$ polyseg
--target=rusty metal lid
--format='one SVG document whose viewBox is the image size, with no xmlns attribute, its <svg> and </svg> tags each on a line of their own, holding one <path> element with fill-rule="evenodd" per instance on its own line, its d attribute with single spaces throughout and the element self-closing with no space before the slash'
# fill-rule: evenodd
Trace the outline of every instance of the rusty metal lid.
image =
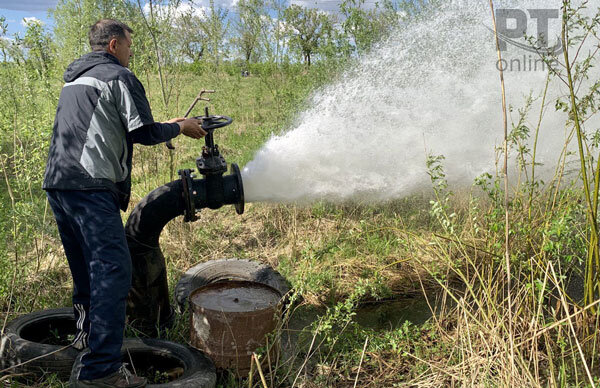
<svg viewBox="0 0 600 388">
<path fill-rule="evenodd" d="M 191 307 L 195 310 L 199 308 L 205 310 L 229 313 L 249 313 L 267 310 L 276 308 L 282 297 L 281 293 L 277 290 L 269 286 L 259 283 L 247 281 L 224 281 L 203 286 L 193 291 L 189 298 Z"/>
</svg>

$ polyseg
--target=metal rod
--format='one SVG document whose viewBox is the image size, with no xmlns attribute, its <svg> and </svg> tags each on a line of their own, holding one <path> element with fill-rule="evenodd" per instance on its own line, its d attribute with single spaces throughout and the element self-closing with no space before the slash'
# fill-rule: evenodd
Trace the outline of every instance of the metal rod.
<svg viewBox="0 0 600 388">
<path fill-rule="evenodd" d="M 186 112 L 183 118 L 187 118 L 198 101 L 202 100 L 206 101 L 210 101 L 210 99 L 208 98 L 204 98 L 201 96 L 205 93 L 213 93 L 216 91 L 214 90 L 208 90 L 202 89 L 199 93 L 194 100 Z"/>
<path fill-rule="evenodd" d="M 210 90 L 202 89 L 193 101 L 184 115 L 184 118 L 188 118 L 188 116 L 191 112 L 195 106 L 197 102 L 201 100 L 206 101 L 211 101 L 209 100 L 211 99 L 202 97 L 203 94 L 208 93 L 213 93 L 216 91 L 214 90 Z M 171 150 L 174 150 L 175 148 L 172 144 L 172 140 L 168 140 L 166 143 L 167 148 Z"/>
</svg>

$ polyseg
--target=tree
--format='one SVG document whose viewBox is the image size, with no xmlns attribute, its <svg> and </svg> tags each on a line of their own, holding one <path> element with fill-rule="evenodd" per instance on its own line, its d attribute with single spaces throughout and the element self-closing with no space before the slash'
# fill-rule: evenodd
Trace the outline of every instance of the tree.
<svg viewBox="0 0 600 388">
<path fill-rule="evenodd" d="M 226 52 L 225 41 L 226 33 L 229 27 L 229 21 L 227 20 L 228 12 L 227 10 L 221 7 L 215 7 L 214 0 L 210 0 L 209 11 L 203 23 L 200 25 L 207 38 L 207 45 L 208 53 L 214 62 L 216 68 L 219 66 L 220 56 Z"/>
<path fill-rule="evenodd" d="M 344 18 L 342 25 L 343 29 L 353 42 L 357 52 L 362 53 L 368 50 L 377 39 L 379 35 L 376 30 L 376 12 L 372 10 L 370 11 L 363 8 L 365 0 L 344 0 L 340 5 L 340 10 Z"/>
<path fill-rule="evenodd" d="M 6 18 L 4 16 L 0 16 L 0 52 L 2 52 L 3 62 L 6 63 L 9 57 L 10 46 L 10 42 L 6 36 L 7 32 L 8 26 L 6 22 Z"/>
<path fill-rule="evenodd" d="M 177 18 L 177 31 L 176 38 L 183 55 L 188 59 L 195 62 L 201 60 L 204 54 L 208 38 L 202 27 L 201 27 L 205 20 L 194 12 L 192 7 Z"/>
<path fill-rule="evenodd" d="M 285 20 L 290 30 L 291 39 L 290 44 L 296 48 L 302 55 L 305 63 L 309 66 L 311 65 L 311 57 L 317 50 L 322 40 L 332 30 L 332 24 L 328 15 L 313 8 L 307 8 L 293 4 L 284 11 Z"/>
<path fill-rule="evenodd" d="M 89 45 L 87 35 L 90 26 L 100 15 L 97 7 L 94 6 L 95 1 L 89 0 L 59 0 L 55 9 L 51 11 L 51 15 L 55 22 L 54 31 L 55 38 L 58 48 L 58 52 L 61 62 L 67 63 L 89 51 Z"/>
<path fill-rule="evenodd" d="M 263 0 L 239 0 L 236 6 L 239 15 L 235 28 L 237 34 L 233 39 L 234 44 L 238 47 L 246 62 L 247 65 L 255 54 L 257 57 L 259 54 L 261 34 L 266 27 L 265 19 L 263 19 L 265 15 L 264 4 Z"/>
<path fill-rule="evenodd" d="M 123 20 L 133 27 L 137 31 L 138 30 L 134 27 L 136 18 L 135 8 L 135 4 L 128 0 L 122 0 L 117 7 L 114 0 L 59 0 L 55 9 L 51 11 L 51 15 L 54 20 L 54 35 L 57 46 L 58 56 L 61 66 L 65 66 L 73 60 L 89 51 L 88 33 L 91 25 L 98 20 L 102 18 L 111 18 Z"/>
<path fill-rule="evenodd" d="M 145 30 L 149 35 L 152 46 L 148 44 L 149 39 L 139 39 L 142 44 L 150 46 L 152 49 L 144 50 L 145 58 L 148 59 L 148 55 L 155 55 L 156 70 L 158 73 L 164 110 L 168 110 L 169 102 L 173 86 L 169 78 L 170 74 L 169 70 L 174 70 L 167 65 L 174 63 L 174 57 L 176 54 L 172 52 L 171 47 L 173 39 L 171 24 L 170 23 L 176 10 L 180 4 L 180 0 L 169 0 L 164 4 L 160 3 L 156 4 L 153 0 L 149 0 L 146 4 L 149 12 L 145 12 L 145 7 L 142 6 L 141 0 L 137 0 L 139 15 L 144 24 Z"/>
<path fill-rule="evenodd" d="M 332 16 L 332 28 L 325 30 L 317 51 L 320 57 L 329 61 L 337 61 L 346 59 L 350 57 L 353 51 L 353 47 L 350 42 L 347 35 L 340 26 L 340 23 Z"/>
<path fill-rule="evenodd" d="M 26 50 L 27 53 L 25 63 L 33 68 L 40 78 L 47 78 L 49 75 L 49 71 L 53 69 L 53 63 L 55 50 L 53 44 L 50 33 L 45 30 L 41 22 L 35 21 L 31 21 L 27 23 L 26 31 L 24 38 L 19 40 L 19 41 Z"/>
<path fill-rule="evenodd" d="M 360 54 L 367 52 L 375 43 L 383 39 L 398 27 L 401 21 L 405 19 L 419 17 L 422 11 L 427 4 L 432 5 L 440 0 L 384 0 L 375 3 L 374 9 L 364 9 L 365 0 L 343 0 L 340 5 L 340 11 L 344 18 L 342 23 L 342 27 L 354 46 L 354 50 Z"/>
<path fill-rule="evenodd" d="M 263 37 L 262 41 L 265 54 L 267 60 L 273 63 L 279 64 L 285 52 L 286 48 L 284 14 L 285 10 L 287 7 L 286 0 L 267 0 L 266 7 L 268 10 L 264 16 L 266 23 L 266 28 L 263 29 Z M 275 16 L 271 18 L 270 13 Z"/>
</svg>

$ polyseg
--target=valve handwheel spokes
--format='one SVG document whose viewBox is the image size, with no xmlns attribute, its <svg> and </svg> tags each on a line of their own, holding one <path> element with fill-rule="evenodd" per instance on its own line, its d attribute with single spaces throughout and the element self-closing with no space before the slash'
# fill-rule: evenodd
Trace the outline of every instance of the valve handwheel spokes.
<svg viewBox="0 0 600 388">
<path fill-rule="evenodd" d="M 218 115 L 212 115 L 208 116 L 198 116 L 194 118 L 198 119 L 202 121 L 201 127 L 206 131 L 211 131 L 215 129 L 223 127 L 231 124 L 233 120 L 231 117 Z"/>
</svg>

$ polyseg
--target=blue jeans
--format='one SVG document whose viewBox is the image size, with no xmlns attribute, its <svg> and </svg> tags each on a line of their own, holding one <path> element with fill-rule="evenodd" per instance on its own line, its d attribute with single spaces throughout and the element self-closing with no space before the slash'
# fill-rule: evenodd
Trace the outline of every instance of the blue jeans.
<svg viewBox="0 0 600 388">
<path fill-rule="evenodd" d="M 131 284 L 132 265 L 116 196 L 108 191 L 53 190 L 47 192 L 48 199 L 55 216 L 61 238 L 74 282 L 73 302 L 78 332 L 75 339 L 91 349 L 82 359 L 83 367 L 78 378 L 82 380 L 90 380 L 103 377 L 116 371 L 121 365 L 121 350 L 125 322 L 126 300 Z"/>
</svg>

